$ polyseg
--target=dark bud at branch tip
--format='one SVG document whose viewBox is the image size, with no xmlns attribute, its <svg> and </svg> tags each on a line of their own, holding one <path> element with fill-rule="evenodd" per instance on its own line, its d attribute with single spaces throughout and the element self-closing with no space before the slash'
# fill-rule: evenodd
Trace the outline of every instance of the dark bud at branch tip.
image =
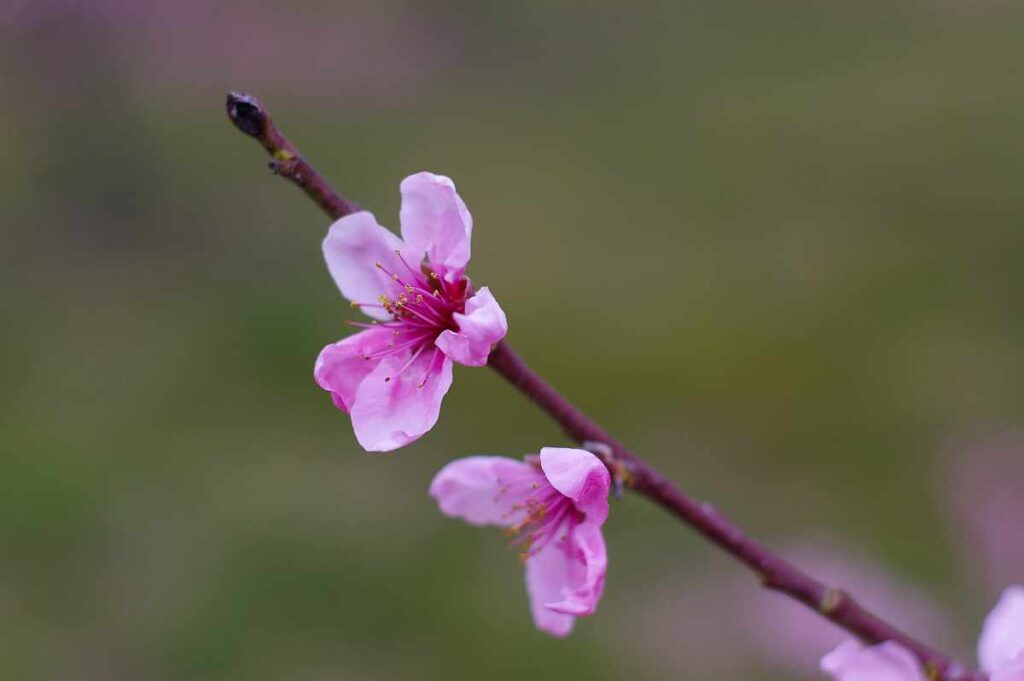
<svg viewBox="0 0 1024 681">
<path fill-rule="evenodd" d="M 265 125 L 265 116 L 261 104 L 256 98 L 244 93 L 232 91 L 228 93 L 226 101 L 227 114 L 238 129 L 253 137 L 259 138 L 263 136 Z"/>
</svg>

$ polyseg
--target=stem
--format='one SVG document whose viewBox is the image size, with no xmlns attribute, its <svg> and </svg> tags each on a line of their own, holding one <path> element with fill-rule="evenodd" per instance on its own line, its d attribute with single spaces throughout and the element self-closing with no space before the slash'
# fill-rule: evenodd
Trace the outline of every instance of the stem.
<svg viewBox="0 0 1024 681">
<path fill-rule="evenodd" d="M 934 681 L 987 681 L 985 675 L 969 670 L 947 656 L 912 638 L 864 608 L 848 593 L 828 586 L 800 570 L 751 538 L 709 504 L 697 502 L 686 495 L 671 482 L 616 440 L 541 378 L 503 341 L 496 345 L 489 358 L 489 365 L 561 425 L 568 436 L 579 443 L 598 443 L 609 448 L 611 455 L 602 457 L 614 478 L 663 507 L 711 542 L 751 569 L 768 589 L 788 595 L 869 644 L 891 641 L 897 642 L 915 654 Z M 231 91 L 227 97 L 228 116 L 238 129 L 259 141 L 272 157 L 271 170 L 295 183 L 334 220 L 359 210 L 358 206 L 341 197 L 301 156 L 298 151 L 277 129 L 264 105 L 254 96 Z"/>
</svg>

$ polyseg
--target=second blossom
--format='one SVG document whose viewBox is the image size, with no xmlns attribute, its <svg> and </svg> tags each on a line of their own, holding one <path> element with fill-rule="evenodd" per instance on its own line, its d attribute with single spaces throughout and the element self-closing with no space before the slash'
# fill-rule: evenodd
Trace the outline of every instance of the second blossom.
<svg viewBox="0 0 1024 681">
<path fill-rule="evenodd" d="M 475 456 L 453 461 L 439 471 L 430 485 L 430 493 L 444 513 L 476 525 L 495 525 L 504 528 L 518 549 L 526 570 L 526 585 L 535 626 L 555 636 L 565 636 L 571 631 L 576 617 L 593 614 L 603 593 L 607 563 L 606 548 L 601 528 L 608 516 L 610 476 L 604 464 L 593 454 L 584 450 L 548 447 L 522 461 L 496 456 Z"/>
</svg>

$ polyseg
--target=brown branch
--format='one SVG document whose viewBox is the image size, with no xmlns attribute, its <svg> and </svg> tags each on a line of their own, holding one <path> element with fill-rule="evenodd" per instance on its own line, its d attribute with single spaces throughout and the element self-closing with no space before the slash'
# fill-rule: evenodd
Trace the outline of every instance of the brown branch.
<svg viewBox="0 0 1024 681">
<path fill-rule="evenodd" d="M 269 164 L 271 171 L 289 180 L 299 187 L 334 220 L 360 210 L 357 205 L 341 197 L 301 155 L 295 146 L 278 130 L 264 105 L 255 96 L 233 91 L 227 94 L 226 107 L 228 116 L 237 129 L 258 141 L 273 159 Z"/>
<path fill-rule="evenodd" d="M 489 359 L 490 366 L 561 425 L 566 434 L 578 443 L 609 450 L 602 458 L 615 479 L 660 505 L 708 540 L 752 570 L 766 588 L 786 595 L 803 604 L 868 644 L 895 641 L 915 654 L 931 678 L 937 681 L 986 681 L 986 675 L 968 669 L 951 658 L 904 633 L 862 606 L 847 592 L 827 586 L 747 536 L 742 530 L 710 505 L 691 499 L 666 478 L 616 440 L 540 377 L 503 341 L 496 346 Z M 333 220 L 360 209 L 336 193 L 275 127 L 265 107 L 253 96 L 232 92 L 227 99 L 228 115 L 238 129 L 259 141 L 273 158 L 270 169 L 301 187 Z"/>
</svg>

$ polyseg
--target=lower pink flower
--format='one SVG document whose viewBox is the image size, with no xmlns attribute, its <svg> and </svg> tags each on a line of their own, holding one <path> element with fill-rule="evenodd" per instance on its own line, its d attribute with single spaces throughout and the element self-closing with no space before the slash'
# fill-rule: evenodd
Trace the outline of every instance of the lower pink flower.
<svg viewBox="0 0 1024 681">
<path fill-rule="evenodd" d="M 493 525 L 505 528 L 518 548 L 526 569 L 526 584 L 535 626 L 555 636 L 565 636 L 571 631 L 576 617 L 594 614 L 603 592 L 607 563 L 606 549 L 601 528 L 607 518 L 610 475 L 599 459 L 588 451 L 564 448 L 543 448 L 538 455 L 527 456 L 524 461 L 494 456 L 476 456 L 453 461 L 439 471 L 430 485 L 430 495 L 437 501 L 442 512 L 475 525 Z"/>
<path fill-rule="evenodd" d="M 1007 589 L 986 619 L 979 641 L 978 656 L 981 668 L 990 676 L 990 681 L 1024 681 L 1024 586 L 1014 586 Z M 853 641 L 845 641 L 821 661 L 821 668 L 838 681 L 929 681 L 913 654 L 892 641 L 865 647 Z"/>
</svg>

